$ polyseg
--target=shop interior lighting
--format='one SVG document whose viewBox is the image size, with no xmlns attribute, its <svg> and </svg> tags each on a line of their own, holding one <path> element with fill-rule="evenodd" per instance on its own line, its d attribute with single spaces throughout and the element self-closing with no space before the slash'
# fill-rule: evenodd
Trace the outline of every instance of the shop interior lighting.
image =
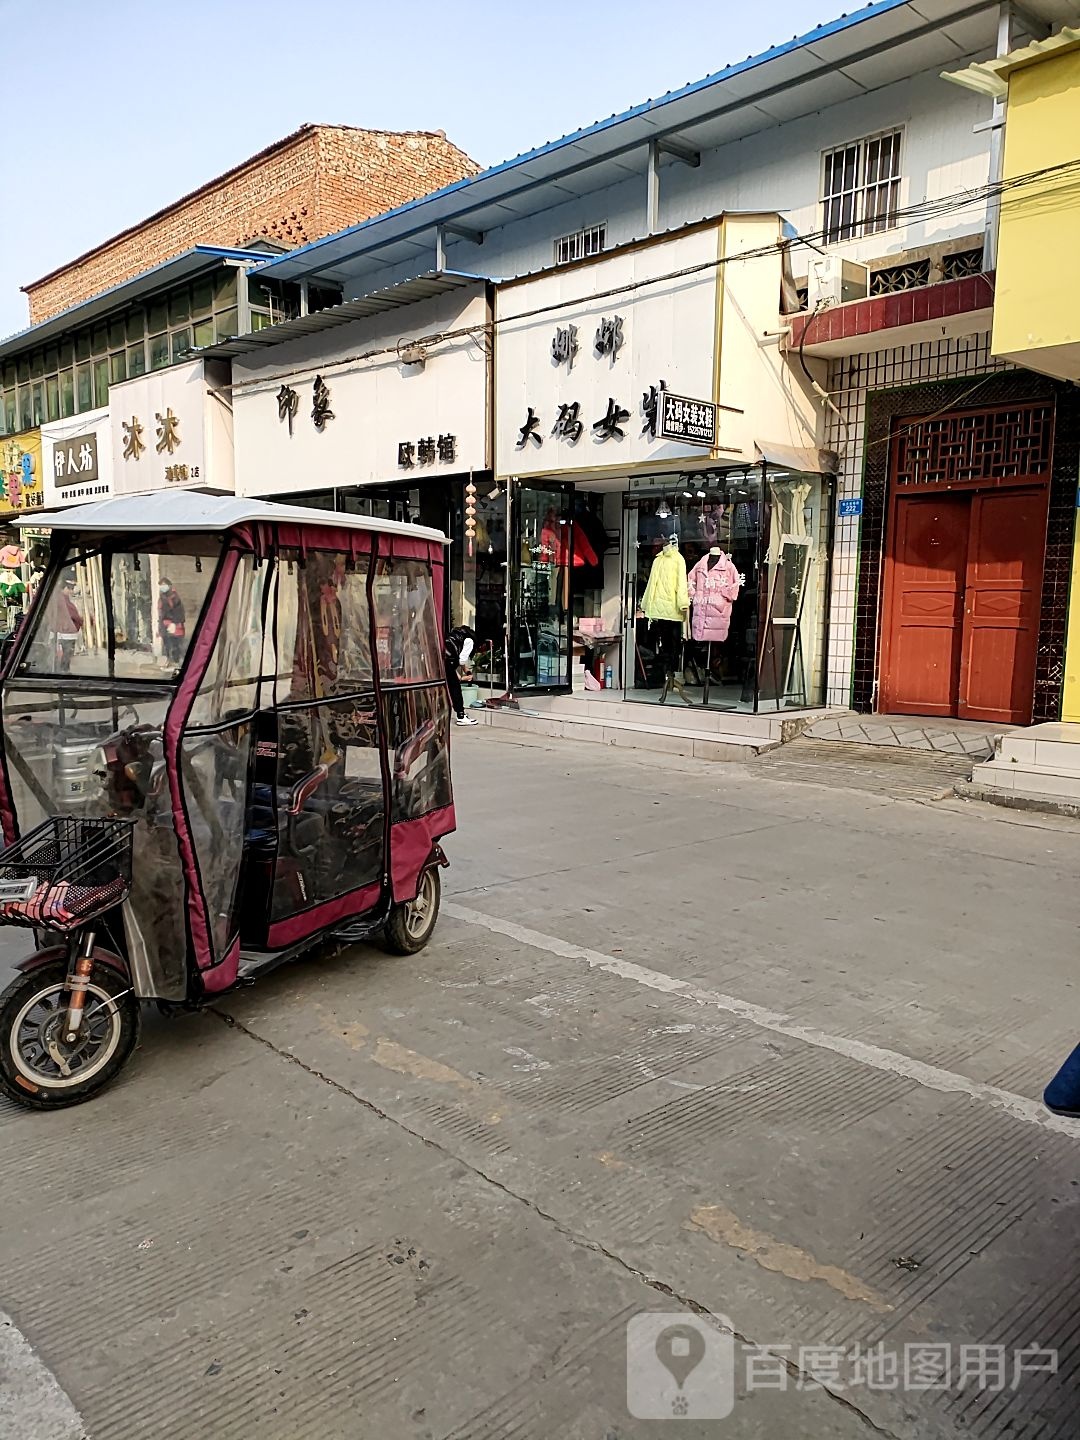
<svg viewBox="0 0 1080 1440">
<path fill-rule="evenodd" d="M 670 518 L 672 512 L 664 496 L 657 507 L 656 514 L 657 518 L 664 519 Z"/>
</svg>

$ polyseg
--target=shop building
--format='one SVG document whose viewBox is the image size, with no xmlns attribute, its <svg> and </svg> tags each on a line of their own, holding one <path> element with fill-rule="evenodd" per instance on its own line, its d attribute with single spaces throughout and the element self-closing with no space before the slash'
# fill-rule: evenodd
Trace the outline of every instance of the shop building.
<svg viewBox="0 0 1080 1440">
<path fill-rule="evenodd" d="M 214 348 L 209 354 L 231 364 L 238 493 L 291 503 L 432 525 L 452 537 L 446 570 L 445 618 L 484 629 L 502 629 L 502 608 L 491 609 L 490 593 L 502 511 L 491 499 L 490 416 L 491 289 L 482 278 L 442 274 L 417 279 Z"/>
<path fill-rule="evenodd" d="M 659 660 L 641 637 L 634 652 L 625 620 L 649 583 L 627 561 L 650 537 L 630 534 L 629 515 L 669 509 L 687 534 L 690 510 L 725 486 L 725 516 L 745 503 L 728 554 L 759 557 L 730 606 L 726 650 L 741 636 L 742 656 L 713 674 L 709 701 L 746 708 L 824 703 L 872 710 L 881 704 L 881 608 L 892 591 L 882 578 L 892 499 L 887 480 L 863 475 L 890 445 L 888 405 L 873 398 L 876 390 L 983 375 L 998 368 L 983 339 L 991 326 L 1000 122 L 993 98 L 941 82 L 942 71 L 991 59 L 1005 46 L 1035 42 L 1080 10 L 1066 0 L 1040 0 L 1016 9 L 965 0 L 882 0 L 754 57 L 412 203 L 266 262 L 258 273 L 284 283 L 323 284 L 356 298 L 435 269 L 500 275 L 494 330 L 497 487 L 511 500 L 503 526 L 506 560 L 504 679 L 525 690 L 563 689 L 574 681 L 572 657 L 591 628 L 590 661 L 627 692 L 658 693 Z M 656 252 L 666 239 L 719 216 L 780 215 L 790 224 L 789 267 L 755 317 L 760 353 L 792 386 L 783 403 L 801 432 L 782 461 L 763 454 L 788 428 L 760 415 L 776 398 L 760 387 L 754 417 L 735 454 L 723 450 L 745 400 L 729 398 L 740 368 L 719 345 L 703 348 L 695 317 L 679 324 L 701 367 L 692 380 L 675 378 L 686 359 L 653 334 L 653 354 L 625 345 L 610 375 L 626 373 L 626 384 L 587 397 L 583 385 L 598 318 L 578 286 L 578 266 Z M 1033 634 L 1026 578 L 1023 619 L 1012 639 L 980 633 L 977 648 L 999 671 L 989 690 L 962 701 L 958 681 L 936 702 L 929 686 L 889 688 L 888 704 L 939 704 L 954 713 L 1024 714 L 1000 669 L 1010 644 L 1033 664 L 1031 714 L 1053 704 L 1054 621 Z M 799 618 L 776 614 L 763 575 L 775 553 L 771 515 L 784 527 L 780 492 L 768 488 L 768 464 L 793 474 L 792 497 L 814 477 L 797 523 L 778 531 L 818 556 L 801 589 L 777 579 L 776 593 L 798 589 Z M 663 381 L 673 395 L 722 406 L 715 445 L 655 441 L 640 455 L 641 397 Z M 1058 461 L 1042 456 L 1037 476 L 1000 459 L 1001 479 L 1043 487 L 1048 528 L 1061 509 L 1049 475 Z M 964 435 L 986 394 L 953 388 L 924 398 L 923 420 L 949 400 Z M 542 539 L 553 519 L 603 547 L 602 564 Z M 568 561 L 553 619 L 550 580 L 529 572 L 526 553 Z M 1007 504 L 985 504 L 973 482 L 966 519 L 988 535 Z M 1038 606 L 1060 583 L 1056 540 L 1040 555 Z M 580 348 L 572 367 L 551 355 L 551 329 L 576 326 Z M 615 283 L 594 293 L 602 319 L 630 315 Z M 508 321 L 546 307 L 528 355 Z M 805 457 L 823 448 L 839 453 L 839 489 Z M 593 424 L 625 409 L 624 435 L 594 442 Z M 1039 401 L 1041 392 L 1013 376 L 998 399 Z M 560 407 L 577 405 L 585 439 L 569 441 Z M 736 497 L 728 488 L 757 473 L 760 492 Z M 885 648 L 907 654 L 911 640 L 903 625 Z M 691 652 L 704 696 L 707 659 Z M 677 474 L 710 479 L 672 491 Z M 1055 424 L 1068 407 L 1055 396 Z"/>
<path fill-rule="evenodd" d="M 738 214 L 496 288 L 495 323 L 495 464 L 506 507 L 505 677 L 515 692 L 570 691 L 581 663 L 627 699 L 699 703 L 726 711 L 817 707 L 824 696 L 833 460 L 819 450 L 820 406 L 808 375 L 781 352 L 777 323 L 782 282 L 780 217 Z M 682 617 L 693 598 L 693 616 L 684 640 Z"/>
<path fill-rule="evenodd" d="M 154 214 L 24 286 L 32 325 L 49 319 L 187 251 L 194 244 L 234 249 L 261 245 L 274 252 L 293 248 L 477 172 L 475 163 L 440 132 L 398 132 L 309 123 Z M 274 297 L 300 304 L 300 295 Z"/>
</svg>

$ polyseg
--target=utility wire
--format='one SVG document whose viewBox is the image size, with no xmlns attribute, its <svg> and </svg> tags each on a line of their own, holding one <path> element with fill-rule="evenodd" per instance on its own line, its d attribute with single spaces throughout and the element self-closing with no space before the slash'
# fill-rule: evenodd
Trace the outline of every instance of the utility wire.
<svg viewBox="0 0 1080 1440">
<path fill-rule="evenodd" d="M 1073 179 L 1080 190 L 1080 159 L 1065 162 L 902 208 L 863 219 L 863 226 L 879 222 L 893 228 L 902 222 L 936 218 L 968 208 L 989 199 L 1007 197 L 1045 181 Z M 733 263 L 765 258 L 829 240 L 832 231 L 822 228 L 809 232 L 801 232 L 764 245 L 629 282 L 587 296 L 588 303 L 623 296 L 657 284 L 697 276 Z M 490 336 L 494 329 L 570 308 L 574 303 L 585 303 L 561 300 L 509 315 L 499 316 L 492 322 L 412 338 L 409 343 L 430 347 L 464 337 Z M 348 356 L 327 365 L 322 373 L 348 373 L 349 368 L 379 357 L 398 354 L 400 341 Z M 234 391 L 244 393 L 266 388 L 311 370 L 307 363 L 235 386 Z M 1044 186 L 1046 193 L 1061 197 L 1068 193 L 1065 186 L 1052 184 Z M 522 284 L 551 272 L 536 272 L 510 284 Z M 674 230 L 654 239 L 675 238 L 679 232 Z"/>
</svg>

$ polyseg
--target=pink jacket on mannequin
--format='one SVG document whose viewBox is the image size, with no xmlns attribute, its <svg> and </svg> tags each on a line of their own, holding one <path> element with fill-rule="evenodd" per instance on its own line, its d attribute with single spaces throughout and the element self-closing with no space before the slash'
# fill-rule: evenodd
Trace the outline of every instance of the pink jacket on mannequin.
<svg viewBox="0 0 1080 1440">
<path fill-rule="evenodd" d="M 696 641 L 721 642 L 728 638 L 733 601 L 737 598 L 741 583 L 738 571 L 727 554 L 721 554 L 719 558 L 707 555 L 697 562 L 688 576 L 688 591 L 692 603 L 691 638 Z"/>
</svg>

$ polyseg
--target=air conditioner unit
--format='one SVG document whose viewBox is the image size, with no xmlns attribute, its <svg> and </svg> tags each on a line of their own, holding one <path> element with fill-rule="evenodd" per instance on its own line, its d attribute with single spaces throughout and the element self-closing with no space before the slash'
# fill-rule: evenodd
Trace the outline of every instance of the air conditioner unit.
<svg viewBox="0 0 1080 1440">
<path fill-rule="evenodd" d="M 808 306 L 811 311 L 826 304 L 839 304 L 867 297 L 869 290 L 869 271 L 866 266 L 832 255 L 817 255 L 810 259 L 808 277 Z"/>
</svg>

